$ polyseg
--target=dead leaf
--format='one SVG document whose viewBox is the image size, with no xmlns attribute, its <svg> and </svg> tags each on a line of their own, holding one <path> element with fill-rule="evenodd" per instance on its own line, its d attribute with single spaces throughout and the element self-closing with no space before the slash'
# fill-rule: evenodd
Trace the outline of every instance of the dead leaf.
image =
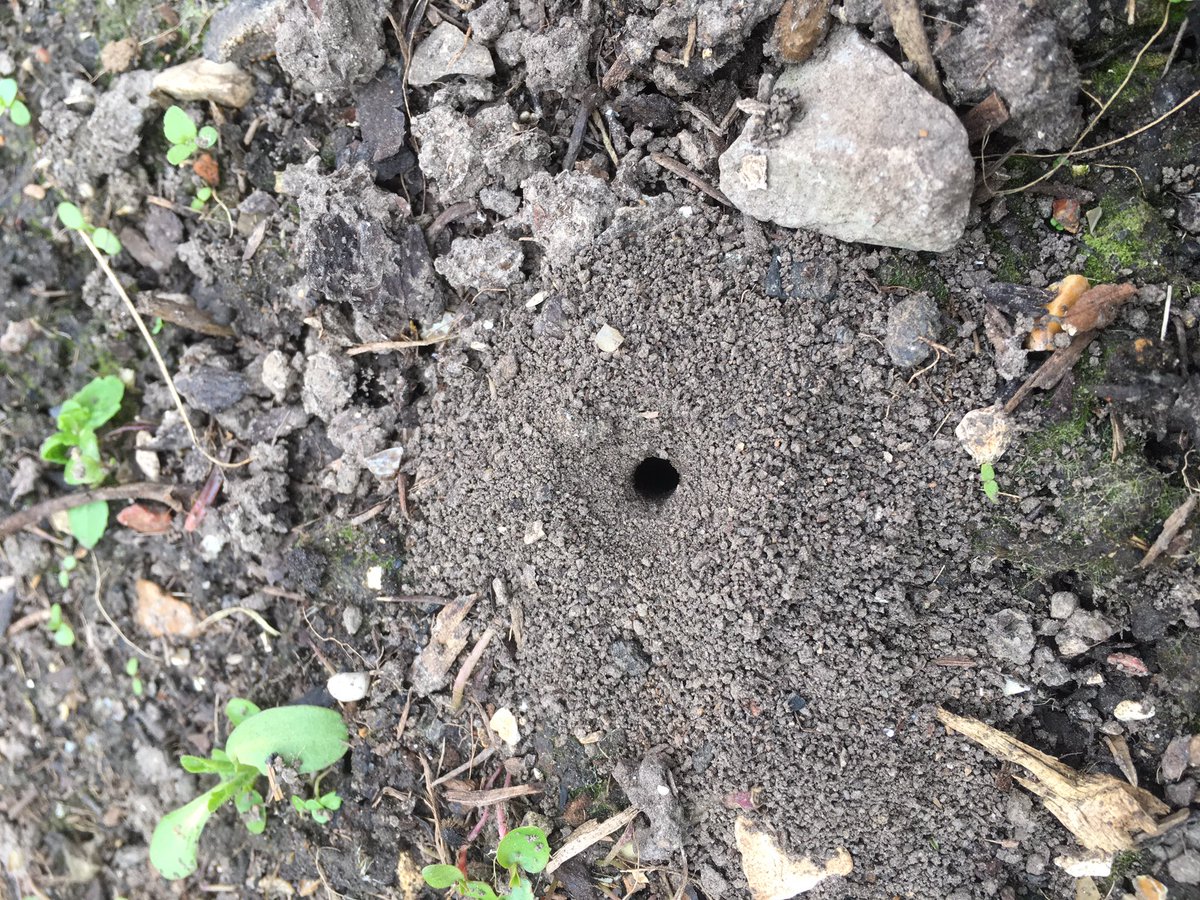
<svg viewBox="0 0 1200 900">
<path fill-rule="evenodd" d="M 1108 655 L 1106 660 L 1108 664 L 1114 666 L 1124 673 L 1136 677 L 1147 677 L 1150 673 L 1148 668 L 1140 658 L 1126 653 L 1115 652 Z"/>
<path fill-rule="evenodd" d="M 994 91 L 963 115 L 961 119 L 968 136 L 969 143 L 973 145 L 978 143 L 1008 121 L 1010 117 L 1008 109 L 999 94 Z"/>
<path fill-rule="evenodd" d="M 215 159 L 210 153 L 200 153 L 192 165 L 194 173 L 212 187 L 218 186 L 220 181 L 220 169 Z"/>
<path fill-rule="evenodd" d="M 1175 738 L 1169 742 L 1163 754 L 1160 764 L 1160 773 L 1164 782 L 1171 783 L 1178 781 L 1183 775 L 1188 766 L 1189 758 L 1189 747 L 1194 738 L 1184 735 Z"/>
<path fill-rule="evenodd" d="M 142 629 L 154 637 L 175 636 L 189 636 L 196 627 L 196 620 L 190 605 L 175 598 L 154 582 L 140 578 L 136 583 L 136 603 L 135 620 Z"/>
<path fill-rule="evenodd" d="M 478 597 L 477 593 L 457 598 L 446 604 L 434 619 L 431 629 L 429 642 L 414 661 L 411 670 L 411 679 L 414 688 L 422 697 L 443 688 L 449 683 L 449 669 L 468 642 L 471 630 L 465 620 Z"/>
<path fill-rule="evenodd" d="M 806 857 L 798 860 L 790 857 L 780 848 L 772 835 L 758 830 L 750 819 L 739 815 L 735 823 L 735 839 L 742 861 L 742 867 L 754 900 L 785 900 L 810 890 L 832 876 L 845 876 L 853 870 L 853 862 L 848 851 L 841 847 L 822 867 Z"/>
<path fill-rule="evenodd" d="M 1077 234 L 1080 229 L 1080 214 L 1081 210 L 1079 200 L 1070 198 L 1054 198 L 1052 205 L 1052 222 L 1057 224 L 1064 231 L 1070 234 Z"/>
<path fill-rule="evenodd" d="M 1158 833 L 1158 818 L 1168 815 L 1170 808 L 1148 792 L 1108 775 L 1082 774 L 1058 760 L 974 719 L 956 715 L 939 708 L 936 716 L 948 728 L 963 735 L 1000 759 L 1014 763 L 1029 772 L 1034 778 L 1014 778 L 1024 787 L 1040 797 L 1047 808 L 1076 838 L 1085 849 L 1113 853 L 1133 848 L 1139 834 L 1154 835 Z"/>
<path fill-rule="evenodd" d="M 1145 568 L 1152 564 L 1160 555 L 1168 549 L 1172 540 L 1183 526 L 1197 505 L 1197 494 L 1191 492 L 1187 499 L 1169 515 L 1165 522 L 1161 533 L 1139 563 L 1137 568 Z"/>
<path fill-rule="evenodd" d="M 1122 736 L 1115 736 L 1105 735 L 1104 738 L 1115 761 L 1128 782 L 1134 787 L 1138 787 L 1138 776 L 1132 760 L 1126 739 Z"/>
<path fill-rule="evenodd" d="M 167 509 L 155 510 L 138 503 L 134 503 L 120 510 L 116 517 L 118 522 L 128 528 L 142 534 L 162 534 L 170 531 L 174 513 Z"/>
<path fill-rule="evenodd" d="M 577 827 L 587 820 L 587 813 L 591 799 L 587 793 L 581 793 L 567 804 L 563 816 L 565 822 L 572 827 Z"/>
<path fill-rule="evenodd" d="M 1132 879 L 1136 900 L 1168 900 L 1168 889 L 1164 884 L 1147 875 L 1138 875 Z"/>
<path fill-rule="evenodd" d="M 1130 284 L 1108 285 L 1097 285 L 1082 294 L 1062 317 L 1062 328 L 1070 335 L 1104 328 L 1114 320 L 1121 305 L 1127 300 L 1137 295 L 1137 288 Z"/>
<path fill-rule="evenodd" d="M 548 876 L 570 860 L 609 835 L 623 828 L 633 821 L 642 810 L 634 805 L 602 822 L 595 820 L 589 820 L 575 830 L 564 844 L 556 851 L 544 870 Z"/>
</svg>

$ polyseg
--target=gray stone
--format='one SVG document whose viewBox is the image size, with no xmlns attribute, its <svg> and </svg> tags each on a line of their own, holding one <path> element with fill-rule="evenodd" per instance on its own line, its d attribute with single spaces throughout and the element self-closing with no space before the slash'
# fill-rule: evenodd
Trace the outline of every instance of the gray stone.
<svg viewBox="0 0 1200 900">
<path fill-rule="evenodd" d="M 434 264 L 437 271 L 456 289 L 488 290 L 509 288 L 522 282 L 525 278 L 520 268 L 525 256 L 519 243 L 499 232 L 493 232 L 481 238 L 460 237 L 453 241 L 450 252 L 438 258 Z"/>
<path fill-rule="evenodd" d="M 616 640 L 609 646 L 609 651 L 612 662 L 619 673 L 639 677 L 643 676 L 649 672 L 651 664 L 639 644 L 634 641 Z"/>
<path fill-rule="evenodd" d="M 509 5 L 508 0 L 488 0 L 466 14 L 473 36 L 478 40 L 484 43 L 490 43 L 495 40 L 503 33 L 509 17 Z"/>
<path fill-rule="evenodd" d="M 899 302 L 889 312 L 887 330 L 884 346 L 895 365 L 906 368 L 914 367 L 924 361 L 933 351 L 928 341 L 936 339 L 940 315 L 937 306 L 932 299 L 924 294 Z"/>
<path fill-rule="evenodd" d="M 1192 233 L 1200 232 L 1200 193 L 1193 193 L 1180 198 L 1177 214 L 1177 221 L 1181 228 Z"/>
<path fill-rule="evenodd" d="M 974 167 L 963 126 L 948 107 L 932 98 L 895 62 L 849 27 L 836 27 L 808 62 L 787 67 L 773 88 L 772 103 L 795 106 L 785 135 L 765 128 L 757 116 L 720 159 L 720 187 L 738 208 L 760 220 L 818 231 L 840 239 L 920 250 L 949 250 L 963 234 L 974 182 Z"/>
<path fill-rule="evenodd" d="M 234 405 L 245 396 L 248 386 L 245 379 L 240 373 L 228 371 L 211 366 L 203 365 L 179 374 L 175 377 L 175 387 L 190 406 L 209 414 L 214 414 Z"/>
<path fill-rule="evenodd" d="M 363 614 L 359 607 L 352 605 L 348 605 L 343 611 L 343 625 L 346 631 L 349 635 L 354 636 L 360 630 L 363 620 Z"/>
<path fill-rule="evenodd" d="M 1195 801 L 1197 794 L 1197 784 L 1195 779 L 1189 778 L 1176 783 L 1167 785 L 1164 790 L 1166 800 L 1173 808 L 1187 808 Z"/>
<path fill-rule="evenodd" d="M 371 79 L 385 62 L 382 22 L 389 5 L 385 0 L 323 0 L 319 3 L 293 2 L 289 4 L 277 29 L 275 46 L 278 62 L 298 89 L 308 92 L 327 92 L 340 94 Z"/>
<path fill-rule="evenodd" d="M 1168 872 L 1173 879 L 1183 885 L 1200 885 L 1200 851 L 1185 848 L 1181 854 L 1168 862 Z"/>
<path fill-rule="evenodd" d="M 630 802 L 641 809 L 650 821 L 649 830 L 639 833 L 639 856 L 642 861 L 659 862 L 672 858 L 683 846 L 682 811 L 677 797 L 671 789 L 664 760 L 658 753 L 651 753 L 635 764 L 620 762 L 614 767 L 613 776 L 624 791 Z"/>
<path fill-rule="evenodd" d="M 302 391 L 302 398 L 305 411 L 328 422 L 349 403 L 354 387 L 354 365 L 348 358 L 340 355 L 336 356 L 322 353 L 309 357 L 305 370 Z"/>
<path fill-rule="evenodd" d="M 981 0 L 973 6 L 970 23 L 937 47 L 936 55 L 946 74 L 945 87 L 958 104 L 974 104 L 995 90 L 1007 104 L 1010 117 L 999 132 L 1016 138 L 1029 150 L 1056 150 L 1070 144 L 1082 125 L 1082 113 L 1077 102 L 1081 81 L 1072 55 L 1059 33 L 1059 24 L 1035 4 L 1014 3 L 1009 0 Z"/>
<path fill-rule="evenodd" d="M 63 120 L 63 124 L 43 150 L 43 156 L 50 161 L 50 169 L 56 180 L 75 197 L 78 186 L 126 169 L 132 155 L 140 145 L 143 126 L 157 105 L 150 97 L 153 73 L 139 70 L 121 75 L 114 79 L 109 89 L 100 96 L 90 117 L 84 120 L 74 115 L 54 116 Z"/>
<path fill-rule="evenodd" d="M 1030 660 L 1036 643 L 1031 622 L 1028 616 L 1016 610 L 1007 609 L 989 618 L 986 623 L 986 639 L 989 652 L 995 657 L 1020 665 L 1026 665 Z"/>
<path fill-rule="evenodd" d="M 616 199 L 604 182 L 591 175 L 571 171 L 552 176 L 543 172 L 526 180 L 522 186 L 529 211 L 533 236 L 544 249 L 548 259 L 556 265 L 565 265 L 596 239 L 612 220 L 616 210 Z"/>
<path fill-rule="evenodd" d="M 1052 618 L 1061 620 L 1069 618 L 1076 611 L 1079 601 L 1077 595 L 1068 591 L 1061 591 L 1053 594 L 1050 599 L 1050 614 Z"/>
<path fill-rule="evenodd" d="M 486 187 L 479 191 L 479 201 L 483 208 L 497 213 L 501 216 L 508 218 L 517 215 L 520 207 L 520 200 L 513 192 Z"/>
<path fill-rule="evenodd" d="M 571 19 L 566 17 L 559 25 L 538 33 L 531 34 L 526 38 L 523 52 L 526 63 L 526 87 L 536 93 L 555 91 L 565 95 L 572 94 L 589 83 L 589 76 L 587 64 L 590 39 L 590 33 Z"/>
<path fill-rule="evenodd" d="M 274 54 L 276 35 L 290 0 L 231 0 L 213 14 L 206 32 L 203 55 L 218 62 L 232 61 L 241 65 L 246 65 Z"/>
<path fill-rule="evenodd" d="M 425 86 L 454 75 L 472 76 L 487 79 L 496 73 L 489 49 L 472 40 L 466 40 L 464 34 L 448 22 L 444 22 L 419 44 L 414 52 L 408 72 L 408 80 L 411 85 Z"/>
<path fill-rule="evenodd" d="M 322 175 L 317 162 L 288 168 L 283 177 L 284 190 L 296 198 L 300 209 L 300 227 L 297 242 L 310 287 L 332 301 L 349 303 L 365 327 L 383 337 L 399 332 L 408 319 L 432 323 L 444 310 L 444 293 L 435 276 L 422 230 L 412 222 L 404 199 L 376 188 L 368 165 L 362 162 Z M 361 334 L 364 339 L 373 339 L 373 335 Z"/>
<path fill-rule="evenodd" d="M 1064 623 L 1062 631 L 1054 637 L 1061 655 L 1068 658 L 1080 655 L 1092 647 L 1105 641 L 1117 631 L 1117 625 L 1102 614 L 1096 611 L 1076 609 Z"/>
<path fill-rule="evenodd" d="M 402 74 L 398 68 L 387 67 L 368 83 L 356 91 L 357 117 L 364 143 L 370 145 L 372 162 L 379 162 L 396 154 L 403 145 L 406 133 L 407 119 L 404 107 L 404 91 Z"/>
</svg>

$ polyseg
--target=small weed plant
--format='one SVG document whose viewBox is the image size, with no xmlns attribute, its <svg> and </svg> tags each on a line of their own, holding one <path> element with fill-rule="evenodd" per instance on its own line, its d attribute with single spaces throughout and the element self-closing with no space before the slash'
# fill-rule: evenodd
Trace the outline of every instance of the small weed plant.
<svg viewBox="0 0 1200 900">
<path fill-rule="evenodd" d="M 144 692 L 144 686 L 142 681 L 138 674 L 140 666 L 139 661 L 136 657 L 128 659 L 125 668 L 126 675 L 130 677 L 130 689 L 134 696 L 140 698 Z"/>
<path fill-rule="evenodd" d="M 120 379 L 113 375 L 95 379 L 61 405 L 56 420 L 58 430 L 42 443 L 39 453 L 44 460 L 64 466 L 64 480 L 71 485 L 95 486 L 105 479 L 107 470 L 101 458 L 96 430 L 116 415 L 120 408 L 125 388 Z M 109 511 L 107 501 L 96 501 L 69 510 L 68 519 L 71 532 L 81 545 L 90 550 L 100 540 L 107 526 Z M 63 560 L 59 577 L 60 585 L 68 580 L 70 571 L 75 567 Z"/>
<path fill-rule="evenodd" d="M 108 228 L 92 226 L 86 219 L 81 211 L 75 204 L 68 202 L 60 202 L 57 207 L 57 215 L 61 223 L 68 229 L 88 235 L 97 248 L 110 256 L 115 256 L 121 252 L 122 246 L 116 235 Z"/>
<path fill-rule="evenodd" d="M 166 158 L 171 165 L 180 166 L 199 150 L 210 148 L 218 142 L 219 136 L 215 128 L 210 125 L 197 129 L 196 125 L 183 109 L 173 105 L 165 112 L 163 120 L 163 131 L 170 145 Z"/>
<path fill-rule="evenodd" d="M 55 603 L 50 608 L 46 626 L 51 633 L 55 644 L 62 647 L 69 647 L 75 644 L 75 634 L 73 630 L 63 617 L 60 603 Z"/>
<path fill-rule="evenodd" d="M 150 861 L 160 874 L 171 880 L 187 877 L 197 869 L 200 837 L 210 817 L 231 799 L 249 833 L 262 834 L 267 824 L 266 800 L 256 786 L 260 777 L 266 776 L 274 788 L 276 767 L 285 766 L 302 775 L 317 775 L 313 788 L 319 785 L 319 773 L 339 760 L 348 751 L 348 732 L 339 712 L 321 707 L 298 705 L 261 710 L 249 700 L 234 697 L 225 707 L 232 728 L 223 750 L 214 748 L 210 757 L 182 756 L 179 764 L 190 773 L 216 775 L 218 783 L 187 804 L 165 815 L 154 830 L 149 849 Z M 342 803 L 336 792 L 327 792 L 312 802 L 293 796 L 293 806 L 322 825 Z"/>
<path fill-rule="evenodd" d="M 501 840 L 497 848 L 496 863 L 507 872 L 507 891 L 498 895 L 487 882 L 468 880 L 465 872 L 456 866 L 444 864 L 426 866 L 422 871 L 422 877 L 429 886 L 437 889 L 452 888 L 460 895 L 471 900 L 534 900 L 533 884 L 527 876 L 540 873 L 551 859 L 547 837 L 543 830 L 535 826 L 524 826 L 509 831 Z"/>
<path fill-rule="evenodd" d="M 28 108 L 21 100 L 17 99 L 18 87 L 16 80 L 12 78 L 0 78 L 0 117 L 7 113 L 14 125 L 22 127 L 30 125 L 31 117 Z"/>
<path fill-rule="evenodd" d="M 190 208 L 197 212 L 202 212 L 213 195 L 212 187 L 202 186 L 197 189 L 195 195 L 190 204 Z"/>
<path fill-rule="evenodd" d="M 980 474 L 984 495 L 993 503 L 997 503 L 999 494 L 999 486 L 996 480 L 994 469 L 990 463 L 983 463 L 980 468 Z"/>
</svg>

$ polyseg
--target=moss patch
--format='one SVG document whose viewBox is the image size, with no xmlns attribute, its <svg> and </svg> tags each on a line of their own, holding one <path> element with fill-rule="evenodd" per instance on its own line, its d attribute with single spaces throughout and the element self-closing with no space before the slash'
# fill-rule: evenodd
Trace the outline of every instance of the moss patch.
<svg viewBox="0 0 1200 900">
<path fill-rule="evenodd" d="M 915 291 L 928 293 L 941 303 L 949 300 L 950 294 L 947 283 L 932 265 L 918 259 L 904 259 L 894 258 L 880 269 L 880 282 L 885 285 L 905 287 Z"/>
<path fill-rule="evenodd" d="M 1161 218 L 1149 204 L 1137 198 L 1117 199 L 1110 195 L 1101 201 L 1102 215 L 1093 232 L 1083 232 L 1082 239 L 1090 252 L 1084 266 L 1084 273 L 1090 280 L 1103 282 L 1119 280 L 1121 270 L 1132 270 L 1151 281 L 1164 276 L 1161 260 L 1169 239 L 1169 233 Z"/>
</svg>

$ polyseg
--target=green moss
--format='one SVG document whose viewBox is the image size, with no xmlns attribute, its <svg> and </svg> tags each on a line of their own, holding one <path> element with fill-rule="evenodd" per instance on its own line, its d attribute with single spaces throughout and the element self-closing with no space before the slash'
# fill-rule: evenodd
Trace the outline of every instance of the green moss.
<svg viewBox="0 0 1200 900">
<path fill-rule="evenodd" d="M 906 259 L 895 258 L 882 268 L 880 274 L 881 283 L 888 286 L 900 286 L 915 291 L 928 293 L 940 302 L 948 301 L 950 296 L 948 285 L 942 277 L 932 265 L 918 259 Z"/>
<path fill-rule="evenodd" d="M 1113 861 L 1110 875 L 1106 878 L 1098 881 L 1097 886 L 1101 896 L 1106 897 L 1114 894 L 1117 889 L 1123 885 L 1127 877 L 1137 874 L 1142 867 L 1141 852 L 1131 850 L 1121 852 L 1116 855 Z"/>
<path fill-rule="evenodd" d="M 1152 95 L 1167 61 L 1167 53 L 1147 53 L 1142 59 L 1134 73 L 1110 108 L 1108 115 L 1118 116 L 1147 110 Z M 1116 61 L 1107 67 L 1094 73 L 1092 79 L 1092 92 L 1102 101 L 1107 101 L 1130 73 L 1135 54 L 1131 54 L 1128 58 Z"/>
<path fill-rule="evenodd" d="M 1164 273 L 1160 262 L 1170 236 L 1161 218 L 1149 204 L 1137 198 L 1117 199 L 1110 195 L 1101 200 L 1102 214 L 1093 232 L 1083 231 L 1082 240 L 1091 252 L 1084 266 L 1084 274 L 1094 281 L 1112 281 L 1118 278 L 1121 270 L 1132 270 L 1149 279 L 1161 277 Z"/>
</svg>

